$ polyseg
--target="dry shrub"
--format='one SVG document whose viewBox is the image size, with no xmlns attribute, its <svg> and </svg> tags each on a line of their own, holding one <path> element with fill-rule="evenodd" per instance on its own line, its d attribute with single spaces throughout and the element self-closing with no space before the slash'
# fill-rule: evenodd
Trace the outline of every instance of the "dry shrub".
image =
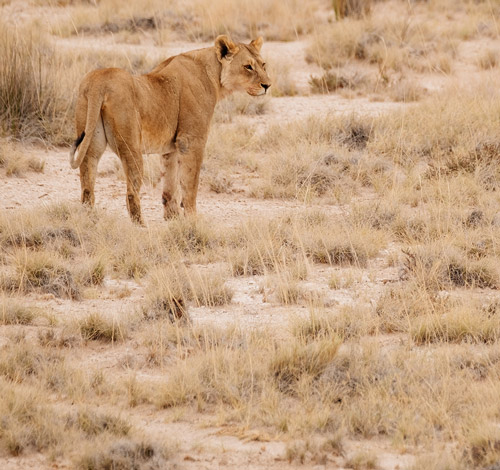
<svg viewBox="0 0 500 470">
<path fill-rule="evenodd" d="M 190 270 L 187 279 L 190 292 L 190 296 L 194 301 L 197 306 L 202 306 L 215 307 L 229 304 L 233 296 L 233 291 L 225 284 L 226 278 L 225 274 L 220 271 L 208 271 L 204 272 L 199 270 Z"/>
<path fill-rule="evenodd" d="M 63 357 L 56 353 L 51 353 L 32 345 L 24 339 L 17 344 L 8 346 L 2 350 L 2 357 L 0 361 L 0 375 L 12 382 L 20 383 L 25 381 L 32 377 L 43 377 L 44 372 L 49 364 L 59 363 L 63 362 Z"/>
<path fill-rule="evenodd" d="M 306 5 L 296 0 L 272 1 L 257 0 L 252 2 L 245 0 L 236 4 L 229 2 L 209 2 L 205 0 L 190 0 L 180 4 L 172 3 L 166 8 L 165 2 L 158 0 L 149 1 L 146 5 L 136 2 L 124 4 L 115 0 L 101 0 L 95 8 L 91 7 L 75 9 L 70 23 L 59 25 L 59 34 L 65 35 L 88 31 L 102 31 L 115 33 L 124 32 L 128 38 L 135 33 L 149 33 L 159 45 L 172 36 L 197 42 L 202 41 L 211 41 L 219 34 L 231 34 L 236 38 L 247 38 L 262 35 L 269 40 L 291 40 L 302 34 L 312 31 L 317 20 L 316 12 L 322 3 L 315 0 Z"/>
<path fill-rule="evenodd" d="M 7 276 L 2 279 L 3 289 L 9 291 L 13 291 L 26 292 L 35 291 L 52 294 L 58 297 L 64 297 L 72 299 L 79 299 L 81 295 L 81 289 L 73 274 L 67 267 L 65 263 L 54 253 L 42 251 L 24 251 L 18 250 L 15 255 L 15 263 L 16 275 L 12 277 Z"/>
<path fill-rule="evenodd" d="M 467 436 L 467 446 L 464 452 L 464 457 L 466 457 L 468 463 L 470 463 L 476 467 L 485 468 L 490 468 L 494 469 L 497 465 L 500 458 L 500 434 L 496 427 L 490 425 L 480 428 L 472 429 L 469 436 Z"/>
<path fill-rule="evenodd" d="M 236 4 L 224 2 L 209 2 L 205 0 L 193 0 L 188 2 L 190 11 L 198 21 L 190 29 L 189 33 L 196 37 L 211 40 L 218 34 L 232 34 L 237 37 L 253 37 L 259 34 L 263 35 L 268 40 L 289 40 L 294 39 L 299 35 L 312 31 L 317 20 L 315 13 L 321 3 L 314 1 L 305 4 L 296 0 L 274 1 L 267 1 L 261 0 L 251 1 L 245 0 Z"/>
<path fill-rule="evenodd" d="M 22 177 L 26 171 L 43 172 L 45 164 L 44 160 L 27 154 L 21 150 L 20 146 L 11 141 L 3 139 L 0 139 L 0 167 L 5 168 L 6 176 L 15 176 Z"/>
<path fill-rule="evenodd" d="M 229 194 L 233 192 L 233 184 L 230 175 L 224 174 L 220 172 L 212 172 L 205 175 L 204 179 L 208 184 L 210 190 L 217 194 L 227 193 Z"/>
<path fill-rule="evenodd" d="M 141 441 L 131 434 L 131 426 L 125 419 L 106 413 L 101 413 L 89 407 L 81 407 L 75 412 L 61 412 L 60 406 L 49 405 L 50 399 L 39 389 L 25 385 L 12 384 L 0 379 L 0 389 L 2 393 L 2 400 L 0 404 L 0 444 L 11 455 L 16 456 L 33 452 L 42 452 L 56 456 L 67 455 L 67 449 L 71 448 L 77 468 L 93 469 L 118 468 L 136 468 L 140 469 L 165 468 L 165 461 L 169 456 L 167 449 L 150 443 L 143 435 Z"/>
<path fill-rule="evenodd" d="M 366 15 L 370 13 L 371 8 L 372 0 L 332 0 L 332 2 L 336 17 L 339 20 L 346 17 L 358 17 Z"/>
<path fill-rule="evenodd" d="M 0 304 L 0 323 L 6 325 L 10 324 L 27 325 L 31 324 L 35 318 L 39 315 L 39 309 L 23 305 L 20 300 L 13 299 L 5 297 Z"/>
<path fill-rule="evenodd" d="M 148 441 L 147 439 L 130 438 L 107 442 L 95 443 L 91 446 L 87 446 L 82 455 L 76 458 L 77 469 L 86 470 L 128 469 L 147 470 L 160 470 L 168 467 L 167 462 L 172 452 L 166 446 L 162 446 Z"/>
<path fill-rule="evenodd" d="M 147 297 L 147 303 L 144 307 L 144 313 L 147 318 L 160 318 L 164 317 L 168 318 L 172 321 L 183 318 L 186 319 L 188 314 L 187 309 L 188 296 L 186 282 L 185 266 L 172 266 L 168 268 L 159 269 L 154 271 L 150 274 L 150 282 Z"/>
<path fill-rule="evenodd" d="M 61 85 L 61 81 L 57 75 L 62 62 L 59 56 L 44 38 L 38 37 L 28 28 L 13 29 L 3 21 L 0 24 L 0 35 L 3 46 L 0 54 L 0 124 L 3 130 L 16 137 L 25 138 L 49 139 L 55 142 L 63 142 L 70 133 L 68 114 L 73 102 L 68 97 L 68 89 Z"/>
<path fill-rule="evenodd" d="M 346 468 L 357 470 L 373 470 L 379 468 L 377 461 L 377 457 L 371 453 L 365 452 L 358 452 L 347 460 L 346 464 Z"/>
<path fill-rule="evenodd" d="M 428 314 L 413 320 L 410 324 L 410 334 L 413 340 L 418 344 L 424 344 L 438 342 L 447 342 L 490 343 L 494 343 L 500 338 L 500 328 L 497 315 L 472 305 L 465 305 L 456 307 L 442 314 Z"/>
<path fill-rule="evenodd" d="M 317 380 L 331 363 L 336 354 L 341 342 L 333 336 L 328 337 L 330 338 L 313 341 L 303 344 L 297 340 L 283 345 L 278 346 L 269 364 L 269 371 L 276 381 L 279 391 L 286 392 L 292 390 L 301 379 L 306 376 Z"/>
<path fill-rule="evenodd" d="M 162 234 L 163 242 L 167 248 L 175 253 L 176 251 L 187 254 L 192 253 L 197 253 L 202 254 L 207 252 L 217 244 L 219 240 L 219 234 L 215 228 L 206 219 L 191 217 L 183 217 L 169 222 L 165 230 Z"/>
<path fill-rule="evenodd" d="M 185 347 L 191 345 L 188 355 L 184 348 L 178 349 L 177 361 L 171 369 L 167 380 L 160 389 L 156 400 L 157 406 L 166 407 L 184 405 L 192 403 L 203 409 L 216 405 L 220 409 L 221 405 L 230 408 L 226 420 L 240 422 L 251 417 L 252 421 L 293 433 L 303 434 L 304 430 L 325 429 L 330 421 L 321 404 L 313 405 L 314 411 L 306 415 L 297 414 L 302 402 L 302 392 L 309 396 L 309 385 L 317 382 L 335 355 L 340 342 L 336 336 L 303 343 L 301 339 L 293 338 L 285 343 L 276 341 L 264 332 L 243 333 L 234 330 L 223 336 L 219 334 L 216 341 L 189 342 Z"/>
<path fill-rule="evenodd" d="M 500 96 L 490 84 L 486 83 L 473 93 L 465 91 L 460 93 L 460 99 L 455 91 L 424 100 L 414 107 L 382 117 L 375 123 L 368 145 L 369 149 L 384 155 L 405 165 L 424 159 L 430 163 L 435 170 L 435 177 L 452 172 L 472 172 L 484 165 L 492 165 L 498 141 L 497 128 L 500 123 Z M 496 160 L 493 167 L 498 171 Z M 466 114 L 461 111 L 467 109 Z"/>
<path fill-rule="evenodd" d="M 354 226 L 350 224 L 334 224 L 324 227 L 320 227 L 306 235 L 303 241 L 303 245 L 306 252 L 315 263 L 325 263 L 333 265 L 351 265 L 363 267 L 367 265 L 368 259 L 376 256 L 379 251 L 386 243 L 384 235 L 377 231 L 368 227 L 358 226 Z"/>
<path fill-rule="evenodd" d="M 292 261 L 293 255 L 291 249 L 287 245 L 287 241 L 288 229 L 286 221 L 280 219 L 267 223 L 257 223 L 252 220 L 235 231 L 228 241 L 228 257 L 231 267 L 233 275 L 237 276 L 248 275 L 262 275 L 271 272 L 279 272 Z"/>
<path fill-rule="evenodd" d="M 281 60 L 274 58 L 269 60 L 266 69 L 271 80 L 272 85 L 270 89 L 271 95 L 276 97 L 287 96 L 295 96 L 299 94 L 299 90 L 295 82 L 291 76 L 290 72 L 293 66 L 286 60 Z"/>
<path fill-rule="evenodd" d="M 265 114 L 268 112 L 269 104 L 269 96 L 257 97 L 252 97 L 243 93 L 234 93 L 217 104 L 214 113 L 214 118 L 215 122 L 232 122 L 234 116 L 242 115 L 247 116 L 256 116 Z"/>
<path fill-rule="evenodd" d="M 80 267 L 78 275 L 79 281 L 83 286 L 99 286 L 103 284 L 106 272 L 105 263 L 102 259 L 96 258 L 98 259 L 90 259 L 86 262 Z"/>
<path fill-rule="evenodd" d="M 91 408 L 85 407 L 80 409 L 73 415 L 69 415 L 67 419 L 70 426 L 76 427 L 88 436 L 96 436 L 105 433 L 117 436 L 125 436 L 129 435 L 132 426 L 126 421 L 119 417 L 106 413 L 99 413 Z"/>
<path fill-rule="evenodd" d="M 348 61 L 364 57 L 364 53 L 362 43 L 362 39 L 366 33 L 366 24 L 361 21 L 350 21 L 337 22 L 333 25 L 319 29 L 306 53 L 306 60 L 317 64 L 327 70 L 338 67 L 344 66 Z"/>
<path fill-rule="evenodd" d="M 500 281 L 497 263 L 492 259 L 485 258 L 477 260 L 470 260 L 457 250 L 439 244 L 419 246 L 405 252 L 406 258 L 404 265 L 404 276 L 415 279 L 420 285 L 430 289 L 442 290 L 452 286 L 472 288 L 476 287 L 497 289 Z"/>
<path fill-rule="evenodd" d="M 428 291 L 424 286 L 420 286 L 417 282 L 411 281 L 401 286 L 391 287 L 385 290 L 382 294 L 376 305 L 375 312 L 378 319 L 378 326 L 380 330 L 385 333 L 407 332 L 413 318 L 419 317 L 430 314 L 440 315 L 450 308 L 450 301 L 445 298 Z"/>
<path fill-rule="evenodd" d="M 129 325 L 127 325 L 125 321 L 107 317 L 99 313 L 92 313 L 78 321 L 78 329 L 82 338 L 86 341 L 94 341 L 98 340 L 106 342 L 112 342 L 124 340 L 129 335 Z"/>
<path fill-rule="evenodd" d="M 364 118 L 354 115 L 339 117 L 328 115 L 322 118 L 312 116 L 302 121 L 281 125 L 272 126 L 255 144 L 256 151 L 266 153 L 266 158 L 260 161 L 258 172 L 261 176 L 261 180 L 256 182 L 252 190 L 252 195 L 267 198 L 279 197 L 284 198 L 297 198 L 307 201 L 319 196 L 329 196 L 335 198 L 347 198 L 351 196 L 356 185 L 371 186 L 384 179 L 389 167 L 387 163 L 381 164 L 381 160 L 365 158 L 364 154 L 359 154 L 371 141 L 373 121 L 371 118 Z"/>
<path fill-rule="evenodd" d="M 337 144 L 344 146 L 351 150 L 363 150 L 371 140 L 374 123 L 374 118 L 362 116 L 353 113 L 348 115 L 337 116 L 332 114 L 320 117 L 310 116 L 306 119 L 282 125 L 276 124 L 270 127 L 268 131 L 256 142 L 257 149 L 268 152 L 274 150 L 291 150 L 298 145 L 309 146 L 314 149 L 323 145 L 331 146 Z"/>
<path fill-rule="evenodd" d="M 10 455 L 16 456 L 31 451 L 42 452 L 55 447 L 64 441 L 66 431 L 64 421 L 59 415 L 54 413 L 53 408 L 47 405 L 42 394 L 38 391 L 30 388 L 9 384 L 0 378 L 0 389 L 3 397 L 0 403 L 0 414 L 2 418 L 0 424 L 0 442 Z"/>
<path fill-rule="evenodd" d="M 300 339 L 304 344 L 319 339 L 329 338 L 335 335 L 333 324 L 335 320 L 334 315 L 327 312 L 311 309 L 308 316 L 305 318 L 297 318 L 292 324 L 292 333 L 295 337 Z"/>
<path fill-rule="evenodd" d="M 481 56 L 477 59 L 477 63 L 480 68 L 486 70 L 496 68 L 499 62 L 499 55 L 497 50 L 489 49 L 484 51 Z"/>
<path fill-rule="evenodd" d="M 348 75 L 348 74 L 338 71 L 332 70 L 328 70 L 320 77 L 311 77 L 309 82 L 312 93 L 329 93 L 340 89 L 355 90 L 367 83 L 367 78 L 356 73 Z"/>
<path fill-rule="evenodd" d="M 188 318 L 188 303 L 192 301 L 197 306 L 216 307 L 230 303 L 234 292 L 226 286 L 226 274 L 218 269 L 204 271 L 192 268 L 190 269 L 179 263 L 157 269 L 151 273 L 147 297 L 147 302 L 143 309 L 147 318 L 169 318 L 171 321 Z"/>
<path fill-rule="evenodd" d="M 395 83 L 390 89 L 390 96 L 394 101 L 399 102 L 415 102 L 421 100 L 425 94 L 426 90 L 416 82 L 412 80 L 408 79 L 404 79 Z"/>
<path fill-rule="evenodd" d="M 372 76 L 382 85 L 389 83 L 393 73 L 411 69 L 421 72 L 428 71 L 451 72 L 452 61 L 456 55 L 457 43 L 457 31 L 453 29 L 453 24 L 445 31 L 446 27 L 426 17 L 424 12 L 417 20 L 409 3 L 391 1 L 390 5 L 379 4 L 373 15 L 355 15 L 317 29 L 308 49 L 306 59 L 316 63 L 326 70 L 342 67 L 358 61 L 376 65 L 377 69 L 373 69 Z M 350 3 L 361 14 L 364 5 L 371 2 L 356 0 Z M 350 2 L 345 0 L 338 0 L 339 10 L 346 7 Z M 442 31 L 441 35 L 436 31 Z"/>
</svg>

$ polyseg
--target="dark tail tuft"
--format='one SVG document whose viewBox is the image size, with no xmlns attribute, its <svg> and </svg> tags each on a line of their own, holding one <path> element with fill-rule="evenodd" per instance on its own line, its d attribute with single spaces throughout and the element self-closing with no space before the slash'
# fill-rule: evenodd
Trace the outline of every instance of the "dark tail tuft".
<svg viewBox="0 0 500 470">
<path fill-rule="evenodd" d="M 81 135 L 76 139 L 74 143 L 74 147 L 75 149 L 78 148 L 78 147 L 83 140 L 85 136 L 85 131 L 83 131 Z"/>
</svg>

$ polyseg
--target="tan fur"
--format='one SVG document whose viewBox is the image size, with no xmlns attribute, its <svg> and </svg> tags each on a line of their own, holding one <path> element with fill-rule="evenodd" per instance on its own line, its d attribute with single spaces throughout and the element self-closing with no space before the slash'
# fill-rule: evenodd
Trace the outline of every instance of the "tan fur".
<svg viewBox="0 0 500 470">
<path fill-rule="evenodd" d="M 142 153 L 159 153 L 163 155 L 164 173 L 163 203 L 165 219 L 179 214 L 183 207 L 186 213 L 195 213 L 200 168 L 211 119 L 217 102 L 234 91 L 244 91 L 253 96 L 264 94 L 271 84 L 260 54 L 262 38 L 257 39 L 248 44 L 235 44 L 226 36 L 218 36 L 213 47 L 192 51 L 171 57 L 160 64 L 148 74 L 135 76 L 123 70 L 114 68 L 93 71 L 86 75 L 80 85 L 76 108 L 76 125 L 77 139 L 70 152 L 70 163 L 72 168 L 80 168 L 82 203 L 94 204 L 94 187 L 98 162 L 107 145 L 119 156 L 124 167 L 127 183 L 127 206 L 132 219 L 141 223 L 141 214 L 139 193 L 143 178 Z"/>
</svg>

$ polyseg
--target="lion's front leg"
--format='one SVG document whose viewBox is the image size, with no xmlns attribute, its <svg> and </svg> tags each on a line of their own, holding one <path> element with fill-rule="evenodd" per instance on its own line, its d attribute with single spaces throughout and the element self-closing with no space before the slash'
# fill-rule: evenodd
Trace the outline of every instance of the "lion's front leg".
<svg viewBox="0 0 500 470">
<path fill-rule="evenodd" d="M 164 218 L 169 219 L 177 216 L 181 213 L 180 196 L 178 162 L 178 156 L 177 152 L 173 152 L 162 155 L 163 171 L 164 171 L 163 178 L 163 185 L 162 202 L 164 206 Z"/>
</svg>

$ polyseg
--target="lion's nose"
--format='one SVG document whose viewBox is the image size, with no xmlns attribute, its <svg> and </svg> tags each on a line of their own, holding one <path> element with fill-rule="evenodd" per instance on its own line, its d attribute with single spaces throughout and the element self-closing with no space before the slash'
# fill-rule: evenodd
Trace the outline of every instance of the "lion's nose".
<svg viewBox="0 0 500 470">
<path fill-rule="evenodd" d="M 261 85 L 264 89 L 266 92 L 267 90 L 271 85 L 269 84 L 261 83 Z"/>
</svg>

